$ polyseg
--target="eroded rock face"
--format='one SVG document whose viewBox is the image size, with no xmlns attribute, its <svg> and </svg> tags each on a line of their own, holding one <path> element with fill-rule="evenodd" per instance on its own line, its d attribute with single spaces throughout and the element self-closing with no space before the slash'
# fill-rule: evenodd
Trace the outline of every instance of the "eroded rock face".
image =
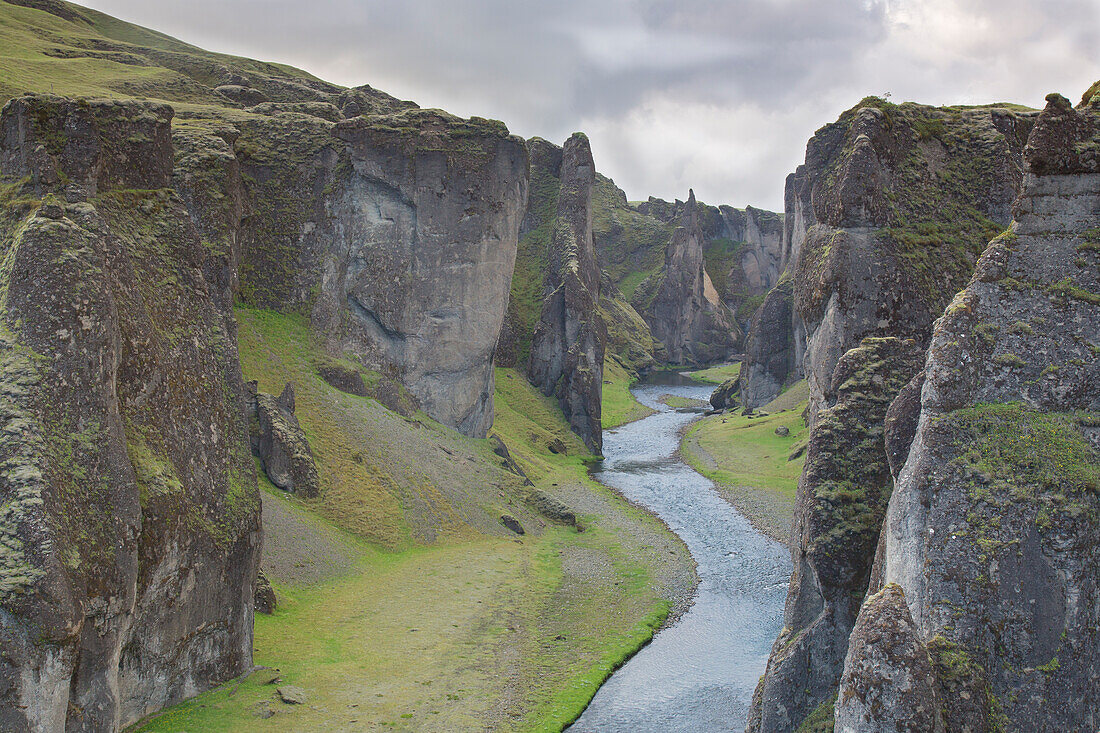
<svg viewBox="0 0 1100 733">
<path fill-rule="evenodd" d="M 1026 152 L 1029 169 L 1011 232 L 993 241 L 982 256 L 970 285 L 954 299 L 936 328 L 929 350 L 918 428 L 891 502 L 885 526 L 885 579 L 903 587 L 916 628 L 931 651 L 938 683 L 951 694 L 943 696 L 945 729 L 1092 730 L 1100 724 L 1100 592 L 1095 571 L 1100 564 L 1100 355 L 1097 326 L 1100 316 L 1100 112 L 1094 104 L 1072 108 L 1064 98 L 1052 94 L 1033 131 Z"/>
<path fill-rule="evenodd" d="M 110 731 L 246 671 L 251 667 L 253 591 L 260 546 L 259 496 L 247 443 L 243 387 L 234 337 L 227 329 L 226 295 L 215 296 L 204 274 L 208 256 L 178 195 L 167 187 L 173 170 L 169 107 L 137 102 L 80 102 L 53 97 L 24 97 L 8 103 L 0 116 L 0 173 L 15 195 L 5 200 L 0 235 L 6 254 L 0 347 L 5 440 L 0 443 L 0 625 L 0 729 Z"/>
<path fill-rule="evenodd" d="M 793 331 L 792 303 L 793 280 L 786 279 L 770 291 L 753 317 L 744 347 L 745 356 L 735 389 L 741 403 L 748 407 L 756 408 L 766 404 L 776 396 L 795 373 L 795 347 Z"/>
<path fill-rule="evenodd" d="M 568 422 L 593 453 L 602 453 L 601 401 L 606 330 L 599 311 L 600 279 L 592 237 L 591 197 L 595 171 L 588 139 L 578 132 L 564 144 L 560 170 L 561 181 L 556 218 L 550 240 L 549 263 L 540 318 L 533 335 L 528 373 L 531 382 L 546 395 L 556 395 Z"/>
<path fill-rule="evenodd" d="M 691 191 L 678 227 L 674 231 L 667 248 L 663 267 L 639 287 L 631 302 L 649 324 L 654 338 L 663 344 L 667 361 L 676 364 L 698 364 L 712 362 L 725 357 L 737 346 L 741 337 L 740 330 L 732 314 L 718 296 L 704 267 L 703 237 L 695 215 L 695 197 Z"/>
<path fill-rule="evenodd" d="M 780 335 L 791 340 L 795 364 L 787 379 L 805 375 L 810 386 L 811 416 L 823 405 L 834 367 L 841 356 L 867 336 L 895 336 L 927 343 L 934 321 L 968 279 L 986 243 L 1008 225 L 1023 176 L 1023 147 L 1034 116 L 995 107 L 946 110 L 908 103 L 898 106 L 870 97 L 821 130 L 808 143 L 805 164 L 786 180 L 783 263 L 794 280 L 792 326 Z M 764 402 L 774 396 L 768 370 L 755 368 L 756 357 L 749 354 L 746 386 Z"/>
<path fill-rule="evenodd" d="M 240 299 L 252 306 L 307 312 L 332 356 L 399 378 L 430 416 L 469 435 L 483 438 L 492 421 L 493 357 L 505 311 L 515 261 L 517 236 L 528 196 L 527 155 L 523 141 L 509 135 L 503 123 L 477 118 L 462 120 L 439 110 L 421 110 L 351 89 L 346 109 L 369 103 L 368 115 L 334 123 L 306 113 L 274 110 L 270 117 L 256 115 L 240 121 L 233 147 L 246 181 L 247 211 L 240 224 Z"/>
<path fill-rule="evenodd" d="M 776 641 L 765 673 L 755 694 L 749 730 L 791 731 L 836 692 L 850 636 L 870 576 L 881 526 L 892 486 L 883 436 L 885 414 L 892 400 L 920 368 L 924 353 L 914 341 L 891 338 L 869 338 L 841 358 L 831 382 L 839 386 L 811 432 L 804 472 L 800 479 L 792 538 L 793 571 L 784 616 L 784 630 Z"/>
<path fill-rule="evenodd" d="M 835 726 L 836 733 L 880 733 L 884 731 L 903 733 L 944 733 L 939 696 L 929 653 L 914 626 L 901 587 L 892 584 L 867 599 L 861 609 L 849 643 L 849 654 L 836 705 Z"/>
<path fill-rule="evenodd" d="M 280 489 L 307 497 L 317 496 L 320 490 L 320 482 L 311 447 L 294 414 L 295 402 L 293 387 L 288 383 L 278 398 L 256 391 L 256 382 L 248 382 L 249 399 L 248 403 L 253 421 L 250 427 L 250 440 L 253 452 L 260 458 L 265 472 L 273 485 Z"/>
<path fill-rule="evenodd" d="M 427 413 L 471 436 L 484 437 L 492 422 L 493 354 L 504 316 L 516 255 L 517 237 L 527 198 L 527 155 L 523 141 L 509 136 L 503 124 L 480 120 L 465 122 L 440 112 L 413 110 L 389 117 L 359 118 L 339 123 L 333 133 L 347 145 L 351 168 L 328 207 L 335 229 L 322 263 L 321 290 L 313 316 L 344 352 L 395 367 Z"/>
</svg>

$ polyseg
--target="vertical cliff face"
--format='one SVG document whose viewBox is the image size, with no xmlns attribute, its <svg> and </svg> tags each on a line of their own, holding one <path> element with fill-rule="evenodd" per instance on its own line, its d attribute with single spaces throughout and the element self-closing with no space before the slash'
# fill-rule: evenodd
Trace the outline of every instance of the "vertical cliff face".
<svg viewBox="0 0 1100 733">
<path fill-rule="evenodd" d="M 169 186 L 173 165 L 169 107 L 145 103 L 72 101 L 54 97 L 25 97 L 8 102 L 0 116 L 0 167 L 3 210 L 0 234 L 6 253 L 0 309 L 0 367 L 6 440 L 0 442 L 4 470 L 0 479 L 0 728 L 15 730 L 112 730 L 247 670 L 251 665 L 252 599 L 259 549 L 259 501 L 243 412 L 243 385 L 224 295 L 203 274 L 215 270 L 179 196 Z"/>
<path fill-rule="evenodd" d="M 588 139 L 578 132 L 564 144 L 560 168 L 560 190 L 557 202 L 557 216 L 550 236 L 549 267 L 545 281 L 541 314 L 532 337 L 529 378 L 544 394 L 557 396 L 567 420 L 593 453 L 602 453 L 601 402 L 606 331 L 599 309 L 600 293 L 600 275 L 593 246 L 591 202 L 595 171 Z"/>
<path fill-rule="evenodd" d="M 384 118 L 358 118 L 339 123 L 333 133 L 347 144 L 351 167 L 328 208 L 334 220 L 334 235 L 322 265 L 321 293 L 313 314 L 342 350 L 395 367 L 406 385 L 429 414 L 469 435 L 484 437 L 492 423 L 493 355 L 504 317 L 516 257 L 517 237 L 528 197 L 527 154 L 523 141 L 509 136 L 503 124 L 481 120 L 463 121 L 440 112 L 415 110 Z"/>
<path fill-rule="evenodd" d="M 898 106 L 870 97 L 821 130 L 808 142 L 806 163 L 787 179 L 782 261 L 795 281 L 793 323 L 788 332 L 795 348 L 794 371 L 783 376 L 765 368 L 746 370 L 747 381 L 742 391 L 764 402 L 774 396 L 769 385 L 803 373 L 811 385 L 811 414 L 821 408 L 834 367 L 843 354 L 867 336 L 899 336 L 927 342 L 933 322 L 956 291 L 964 285 L 985 242 L 1007 226 L 1022 177 L 1022 150 L 1033 116 L 1000 108 L 933 108 L 909 103 Z"/>
<path fill-rule="evenodd" d="M 649 324 L 654 338 L 663 344 L 667 361 L 676 364 L 699 364 L 721 359 L 736 347 L 742 335 L 732 314 L 719 297 L 704 267 L 703 236 L 696 217 L 695 197 L 692 191 L 679 222 L 665 251 L 663 267 L 638 287 L 631 302 Z"/>
<path fill-rule="evenodd" d="M 247 211 L 240 223 L 241 296 L 250 305 L 309 312 L 315 329 L 333 353 L 400 378 L 430 416 L 469 435 L 483 438 L 492 422 L 493 356 L 505 312 L 528 190 L 527 155 L 523 141 L 510 136 L 502 123 L 479 119 L 463 120 L 440 111 L 412 109 L 396 103 L 378 104 L 366 115 L 334 123 L 316 115 L 274 108 L 239 122 L 233 146 L 244 175 Z"/>
<path fill-rule="evenodd" d="M 818 132 L 808 145 L 806 164 L 788 179 L 786 244 L 792 290 L 792 326 L 774 331 L 795 348 L 805 338 L 804 360 L 772 358 L 784 350 L 767 346 L 766 322 L 758 319 L 739 387 L 749 407 L 770 399 L 782 382 L 803 371 L 809 385 L 811 434 L 806 467 L 800 481 L 793 557 L 795 564 L 784 632 L 776 644 L 752 710 L 751 730 L 789 731 L 835 694 L 859 602 L 868 587 L 886 501 L 893 486 L 883 432 L 887 406 L 917 372 L 934 320 L 951 296 L 968 279 L 983 243 L 1007 225 L 1006 210 L 1022 179 L 1023 133 L 1033 121 L 997 108 L 945 110 L 909 104 L 897 106 L 871 98 Z M 871 343 L 881 350 L 889 343 L 897 344 L 859 368 L 866 386 L 851 394 L 852 359 L 859 360 Z M 782 289 L 778 287 L 768 299 L 780 300 Z"/>
<path fill-rule="evenodd" d="M 1095 571 L 1100 562 L 1100 345 L 1097 334 L 1100 312 L 1100 99 L 1085 100 L 1077 109 L 1059 95 L 1051 95 L 1031 134 L 1026 151 L 1028 173 L 1010 232 L 994 240 L 980 259 L 970 285 L 955 297 L 937 326 L 930 345 L 917 431 L 889 507 L 885 529 L 885 579 L 902 587 L 916 630 L 931 656 L 946 730 L 1091 730 L 1100 725 L 1100 657 L 1100 594 Z M 868 654 L 889 654 L 876 646 L 850 658 L 836 719 L 841 720 L 866 697 L 870 680 L 862 672 Z M 889 663 L 905 669 L 905 658 L 890 656 Z"/>
<path fill-rule="evenodd" d="M 831 698 L 839 681 L 849 638 L 870 575 L 880 528 L 892 486 L 883 434 L 886 408 L 919 368 L 924 354 L 914 341 L 890 338 L 866 338 L 860 346 L 847 352 L 837 365 L 833 381 L 839 386 L 811 432 L 805 468 L 800 478 L 792 539 L 793 572 L 784 615 L 784 628 L 774 645 L 766 672 L 755 694 L 749 730 L 792 731 L 819 706 Z"/>
</svg>

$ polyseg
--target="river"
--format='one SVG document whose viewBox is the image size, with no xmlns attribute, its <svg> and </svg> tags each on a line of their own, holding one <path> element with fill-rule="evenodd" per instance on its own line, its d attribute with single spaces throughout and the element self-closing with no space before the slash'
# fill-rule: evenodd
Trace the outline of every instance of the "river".
<svg viewBox="0 0 1100 733">
<path fill-rule="evenodd" d="M 700 410 L 671 409 L 657 401 L 664 393 L 707 400 L 712 388 L 665 372 L 632 389 L 638 400 L 658 413 L 604 433 L 604 459 L 593 471 L 593 477 L 656 513 L 683 539 L 697 563 L 700 582 L 693 606 L 673 625 L 662 630 L 602 686 L 583 715 L 568 729 L 572 733 L 646 733 L 744 731 L 752 694 L 780 628 L 791 565 L 788 548 L 756 531 L 749 522 L 716 492 L 712 483 L 676 457 L 681 429 L 700 417 Z"/>
</svg>

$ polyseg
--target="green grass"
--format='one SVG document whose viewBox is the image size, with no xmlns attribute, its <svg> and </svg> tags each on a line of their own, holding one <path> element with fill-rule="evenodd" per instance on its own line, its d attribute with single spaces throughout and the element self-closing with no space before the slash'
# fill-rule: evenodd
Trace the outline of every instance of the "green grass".
<svg viewBox="0 0 1100 733">
<path fill-rule="evenodd" d="M 228 684 L 165 711 L 139 728 L 145 731 L 290 731 L 377 727 L 399 730 L 557 730 L 577 717 L 605 678 L 650 638 L 669 613 L 672 598 L 655 581 L 657 567 L 688 566 L 686 554 L 672 560 L 656 538 L 669 536 L 656 520 L 587 478 L 592 457 L 566 424 L 555 401 L 540 394 L 515 369 L 496 370 L 495 428 L 540 491 L 585 498 L 579 513 L 586 531 L 547 523 L 525 507 L 519 479 L 508 483 L 486 440 L 468 439 L 421 416 L 407 421 L 368 399 L 337 392 L 312 373 L 317 349 L 303 317 L 243 308 L 237 310 L 244 371 L 268 392 L 290 380 L 296 385 L 297 414 L 311 442 L 323 481 L 322 497 L 306 501 L 279 492 L 261 477 L 266 502 L 275 501 L 308 528 L 336 533 L 351 550 L 347 572 L 318 583 L 297 583 L 270 576 L 280 602 L 275 614 L 255 619 L 255 664 L 277 669 L 282 682 L 304 688 L 308 704 L 293 707 L 279 702 L 268 671 Z M 476 517 L 486 511 L 493 526 L 501 513 L 516 515 L 529 531 L 524 537 L 486 531 Z M 425 522 L 423 503 L 436 524 L 435 540 L 429 543 L 415 530 Z M 388 430 L 410 456 L 411 469 L 384 444 Z M 548 444 L 555 439 L 566 444 L 566 455 L 551 454 Z M 275 716 L 264 720 L 255 714 L 258 705 L 274 708 Z M 591 566 L 577 571 L 565 558 Z M 449 485 L 466 483 L 462 494 Z"/>
<path fill-rule="evenodd" d="M 805 382 L 798 382 L 764 409 L 777 411 L 764 417 L 743 416 L 733 411 L 706 417 L 694 424 L 681 441 L 681 454 L 687 463 L 717 484 L 720 492 L 735 504 L 758 528 L 777 539 L 785 540 L 789 533 L 799 477 L 805 462 L 805 454 L 794 460 L 788 460 L 793 450 L 806 445 L 809 431 L 801 416 L 807 402 Z M 790 434 L 780 437 L 774 431 L 781 426 L 788 427 Z"/>
<path fill-rule="evenodd" d="M 630 391 L 630 387 L 637 380 L 613 358 L 607 358 L 604 364 L 604 380 L 601 404 L 601 422 L 604 429 L 611 429 L 654 414 L 654 410 L 638 402 Z"/>
<path fill-rule="evenodd" d="M 690 372 L 688 373 L 694 380 L 715 384 L 722 384 L 728 380 L 737 377 L 740 372 L 740 362 L 735 362 L 730 364 L 725 364 Z"/>
</svg>

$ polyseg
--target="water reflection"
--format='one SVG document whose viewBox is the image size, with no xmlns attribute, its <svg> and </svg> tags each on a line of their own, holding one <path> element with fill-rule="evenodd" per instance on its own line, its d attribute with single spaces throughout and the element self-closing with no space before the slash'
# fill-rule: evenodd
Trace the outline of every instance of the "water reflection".
<svg viewBox="0 0 1100 733">
<path fill-rule="evenodd" d="M 679 444 L 679 429 L 698 417 L 697 412 L 672 410 L 657 401 L 664 393 L 706 400 L 712 388 L 668 372 L 655 374 L 633 390 L 637 398 L 658 413 L 604 434 L 604 459 L 594 473 L 597 479 L 656 512 L 684 540 L 696 560 L 701 581 L 693 607 L 673 626 L 664 630 L 605 683 L 581 718 L 569 730 L 573 733 L 703 731 L 743 730 L 752 693 L 782 622 L 782 610 L 791 566 L 787 548 L 762 535 L 716 493 L 710 481 L 673 457 Z"/>
</svg>

